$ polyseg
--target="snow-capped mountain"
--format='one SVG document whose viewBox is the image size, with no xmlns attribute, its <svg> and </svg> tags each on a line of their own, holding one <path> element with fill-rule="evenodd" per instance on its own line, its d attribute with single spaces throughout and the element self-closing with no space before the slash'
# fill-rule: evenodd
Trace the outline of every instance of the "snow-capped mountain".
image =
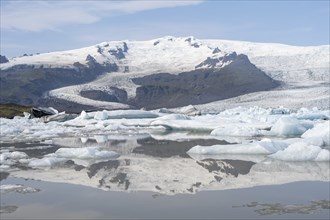
<svg viewBox="0 0 330 220">
<path fill-rule="evenodd" d="M 120 41 L 104 42 L 97 45 L 75 50 L 47 53 L 20 57 L 11 59 L 10 62 L 3 64 L 0 69 L 4 70 L 19 65 L 29 65 L 35 68 L 79 68 L 78 63 L 82 65 L 87 65 L 91 62 L 95 62 L 101 65 L 112 64 L 116 64 L 117 68 L 116 72 L 130 72 L 146 74 L 163 73 L 179 73 L 202 68 L 215 67 L 221 68 L 229 64 L 235 57 L 232 50 L 225 52 L 216 47 L 212 48 L 204 44 L 192 37 L 184 38 L 165 37 L 163 38 L 146 41 Z"/>
<path fill-rule="evenodd" d="M 192 37 L 178 38 L 166 36 L 162 38 L 146 41 L 119 41 L 105 42 L 89 47 L 73 50 L 32 55 L 13 58 L 7 62 L 0 64 L 1 74 L 1 103 L 8 102 L 30 105 L 50 105 L 62 109 L 79 110 L 89 108 L 146 108 L 175 107 L 191 104 L 201 104 L 233 97 L 253 92 L 273 89 L 280 84 L 272 79 L 285 82 L 306 81 L 329 81 L 329 46 L 309 47 L 297 47 L 284 45 L 216 40 L 198 40 Z"/>
</svg>

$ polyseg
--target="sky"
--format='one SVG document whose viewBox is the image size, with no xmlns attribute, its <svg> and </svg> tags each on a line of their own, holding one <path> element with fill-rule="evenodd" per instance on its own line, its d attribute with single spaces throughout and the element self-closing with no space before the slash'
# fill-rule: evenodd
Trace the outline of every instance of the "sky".
<svg viewBox="0 0 330 220">
<path fill-rule="evenodd" d="M 329 0 L 313 0 L 309 1 L 295 0 L 290 1 L 282 0 L 273 1 L 263 0 L 256 1 L 196 0 L 171 1 L 143 0 L 112 1 L 108 0 L 54 0 L 50 1 L 28 0 L 1 0 L 1 23 L 0 54 L 5 55 L 9 58 L 22 55 L 73 49 L 94 45 L 104 41 L 121 40 L 148 40 L 165 36 L 171 36 L 180 37 L 193 36 L 198 39 L 217 39 L 280 43 L 292 45 L 309 46 L 329 44 L 329 7 Z"/>
</svg>

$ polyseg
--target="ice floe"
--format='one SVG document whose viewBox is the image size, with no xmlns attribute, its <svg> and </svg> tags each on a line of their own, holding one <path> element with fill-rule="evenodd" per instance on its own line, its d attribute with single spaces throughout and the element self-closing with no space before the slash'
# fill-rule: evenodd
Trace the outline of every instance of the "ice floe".
<svg viewBox="0 0 330 220">
<path fill-rule="evenodd" d="M 37 159 L 32 159 L 28 164 L 29 167 L 49 167 L 49 168 L 53 167 L 57 165 L 63 164 L 67 160 L 63 158 L 49 157 L 45 157 L 47 158 Z"/>
<path fill-rule="evenodd" d="M 319 160 L 326 160 L 330 142 L 329 133 L 329 111 L 302 108 L 296 111 L 282 107 L 277 108 L 245 107 L 239 107 L 223 111 L 216 114 L 201 114 L 193 105 L 178 109 L 153 111 L 137 110 L 119 110 L 109 111 L 83 112 L 75 118 L 64 122 L 54 121 L 46 123 L 39 119 L 29 119 L 25 117 L 16 117 L 12 119 L 0 119 L 1 133 L 0 132 L 1 142 L 12 143 L 30 140 L 49 141 L 61 137 L 82 137 L 80 143 L 86 147 L 74 148 L 61 148 L 54 153 L 54 161 L 49 158 L 29 158 L 20 153 L 22 162 L 27 163 L 34 166 L 40 164 L 51 166 L 57 163 L 59 158 L 96 159 L 116 157 L 116 153 L 112 153 L 106 149 L 101 150 L 98 146 L 108 142 L 111 135 L 124 135 L 126 139 L 131 135 L 142 134 L 149 134 L 160 139 L 183 140 L 198 138 L 224 140 L 231 143 L 230 145 L 196 146 L 190 149 L 187 153 L 194 154 L 247 154 L 251 155 L 256 154 L 269 155 L 282 152 L 292 152 L 288 146 L 297 143 L 302 142 L 309 146 L 325 148 L 318 157 L 312 158 Z M 18 162 L 14 155 L 8 155 L 13 153 L 13 148 L 6 151 L 1 150 L 0 165 L 11 165 Z M 87 143 L 86 137 L 93 140 L 96 145 L 92 146 Z M 300 149 L 310 152 L 308 147 Z M 274 155 L 274 159 L 280 157 Z"/>
<path fill-rule="evenodd" d="M 261 130 L 258 129 L 253 127 L 240 127 L 232 125 L 233 126 L 227 126 L 221 127 L 214 129 L 211 133 L 211 135 L 216 136 L 224 136 L 245 137 L 253 137 L 258 136 L 262 134 Z"/>
<path fill-rule="evenodd" d="M 303 138 L 310 139 L 321 142 L 321 146 L 329 146 L 330 144 L 330 121 L 325 121 L 325 122 L 315 125 L 315 127 L 306 131 L 302 136 Z"/>
<path fill-rule="evenodd" d="M 100 150 L 96 147 L 87 147 L 83 148 L 61 148 L 57 150 L 54 154 L 58 157 L 63 158 L 69 158 L 88 159 L 94 159 L 111 158 L 115 158 L 119 156 L 118 153 L 111 151 Z"/>
<path fill-rule="evenodd" d="M 272 126 L 271 131 L 274 135 L 281 136 L 295 136 L 303 134 L 307 129 L 298 119 L 292 117 L 286 116 L 287 117 L 282 117 Z"/>
<path fill-rule="evenodd" d="M 26 153 L 17 151 L 13 151 L 15 152 L 2 152 L 0 155 L 0 165 L 11 165 L 16 163 L 17 161 L 28 158 L 28 155 Z"/>
<path fill-rule="evenodd" d="M 28 193 L 32 193 L 39 192 L 40 190 L 35 188 L 24 186 L 19 184 L 15 185 L 2 185 L 1 183 L 0 188 L 0 193 L 2 194 L 11 192 L 24 193 L 22 194 Z"/>
<path fill-rule="evenodd" d="M 31 159 L 28 163 L 28 167 L 32 167 L 51 168 L 57 166 L 62 165 L 67 161 L 71 159 L 72 160 L 76 160 L 80 162 L 78 163 L 89 164 L 89 162 L 84 162 L 84 160 L 90 160 L 94 161 L 103 160 L 115 159 L 115 158 L 119 157 L 119 154 L 113 151 L 101 150 L 100 150 L 96 147 L 84 147 L 82 148 L 61 148 L 56 151 L 57 152 L 50 154 L 44 156 L 46 157 L 39 159 Z"/>
<path fill-rule="evenodd" d="M 260 154 L 265 155 L 271 154 L 284 149 L 288 146 L 288 143 L 266 139 L 262 139 L 261 141 L 257 141 L 252 143 L 242 144 L 219 145 L 207 146 L 200 146 L 198 145 L 190 149 L 187 153 L 190 154 L 207 154 L 205 155 L 212 154 L 249 154 L 256 155 Z"/>
<path fill-rule="evenodd" d="M 268 157 L 279 160 L 292 161 L 329 161 L 330 159 L 330 154 L 329 150 L 323 149 L 317 146 L 310 145 L 306 143 L 302 142 L 298 142 L 290 145 L 286 148 L 283 150 L 278 151 Z"/>
</svg>

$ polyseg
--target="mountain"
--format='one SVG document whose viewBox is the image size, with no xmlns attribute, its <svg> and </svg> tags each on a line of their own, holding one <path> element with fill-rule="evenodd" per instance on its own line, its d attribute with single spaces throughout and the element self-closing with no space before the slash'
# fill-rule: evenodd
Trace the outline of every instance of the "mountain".
<svg viewBox="0 0 330 220">
<path fill-rule="evenodd" d="M 0 103 L 14 103 L 28 105 L 52 106 L 61 110 L 78 111 L 85 109 L 147 108 L 176 107 L 191 104 L 201 104 L 234 97 L 252 92 L 270 90 L 276 88 L 282 83 L 293 82 L 301 80 L 310 81 L 327 81 L 329 77 L 329 46 L 309 47 L 297 47 L 284 45 L 216 40 L 198 40 L 192 37 L 178 38 L 168 36 L 162 38 L 146 41 L 117 41 L 105 42 L 89 47 L 74 50 L 48 53 L 12 58 L 8 62 L 0 64 L 1 74 L 0 82 L 1 98 Z"/>
<path fill-rule="evenodd" d="M 5 63 L 9 62 L 9 61 L 6 56 L 4 56 L 0 55 L 0 65 L 1 63 Z"/>
</svg>

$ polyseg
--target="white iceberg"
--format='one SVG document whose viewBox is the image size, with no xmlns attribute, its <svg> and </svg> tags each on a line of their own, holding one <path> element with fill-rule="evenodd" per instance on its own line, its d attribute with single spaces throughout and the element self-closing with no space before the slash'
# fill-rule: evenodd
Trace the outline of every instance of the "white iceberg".
<svg viewBox="0 0 330 220">
<path fill-rule="evenodd" d="M 6 193 L 12 192 L 23 193 L 23 194 L 28 193 L 32 193 L 39 192 L 40 190 L 35 188 L 29 187 L 24 186 L 19 184 L 15 185 L 2 185 L 1 183 L 0 188 L 0 192 L 1 194 Z"/>
<path fill-rule="evenodd" d="M 289 144 L 285 142 L 271 140 L 266 138 L 262 140 L 257 142 L 256 142 L 245 144 L 223 145 L 204 146 L 200 146 L 198 145 L 190 149 L 187 153 L 190 154 L 211 154 L 209 155 L 216 154 L 260 154 L 265 155 L 274 153 L 280 150 L 282 150 L 286 148 Z"/>
<path fill-rule="evenodd" d="M 45 157 L 47 158 L 37 159 L 32 159 L 28 164 L 29 167 L 45 167 L 49 168 L 60 165 L 66 162 L 68 160 L 63 158 L 49 157 Z"/>
<path fill-rule="evenodd" d="M 160 115 L 154 112 L 153 112 L 141 110 L 114 110 L 112 111 L 107 111 L 108 117 L 110 119 L 119 119 L 124 118 L 129 119 L 146 118 L 156 118 Z"/>
<path fill-rule="evenodd" d="M 329 161 L 330 157 L 329 150 L 323 149 L 317 146 L 310 145 L 304 142 L 299 142 L 290 145 L 285 149 L 277 152 L 271 155 L 269 155 L 269 157 L 274 159 L 288 161 Z"/>
<path fill-rule="evenodd" d="M 275 135 L 280 136 L 297 136 L 303 134 L 307 129 L 307 128 L 303 126 L 301 122 L 295 118 L 288 116 L 283 116 L 285 117 L 281 117 L 272 127 L 270 132 Z"/>
<path fill-rule="evenodd" d="M 12 165 L 19 161 L 19 160 L 28 158 L 28 155 L 26 153 L 17 151 L 13 151 L 15 152 L 2 152 L 0 155 L 0 164 L 3 165 Z"/>
<path fill-rule="evenodd" d="M 108 119 L 108 115 L 107 111 L 103 110 L 104 111 L 99 111 L 95 113 L 94 118 L 94 119 L 99 120 L 104 120 Z"/>
<path fill-rule="evenodd" d="M 158 118 L 156 119 L 158 120 L 191 120 L 191 117 L 187 116 L 188 115 L 178 114 L 170 114 L 162 116 Z"/>
<path fill-rule="evenodd" d="M 304 133 L 303 133 L 302 137 L 308 139 L 313 139 L 316 141 L 321 142 L 320 146 L 325 146 L 330 145 L 330 121 L 325 121 L 325 122 L 318 124 L 313 128 L 308 130 Z"/>
<path fill-rule="evenodd" d="M 119 154 L 113 151 L 104 151 L 106 150 L 101 151 L 96 147 L 85 147 L 83 148 L 61 148 L 57 150 L 54 154 L 57 156 L 55 157 L 64 158 L 69 158 L 88 159 L 97 159 L 112 158 L 116 158 L 120 155 Z"/>
<path fill-rule="evenodd" d="M 234 125 L 230 125 L 228 126 L 221 127 L 214 129 L 211 133 L 211 135 L 216 136 L 230 136 L 239 137 L 252 137 L 261 135 L 261 133 L 259 129 L 252 127 L 245 127 Z"/>
</svg>

